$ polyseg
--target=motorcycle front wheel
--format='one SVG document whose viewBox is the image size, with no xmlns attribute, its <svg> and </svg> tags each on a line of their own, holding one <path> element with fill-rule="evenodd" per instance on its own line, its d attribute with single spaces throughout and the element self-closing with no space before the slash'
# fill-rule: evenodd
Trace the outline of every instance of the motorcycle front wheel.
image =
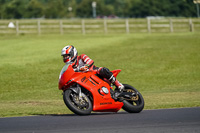
<svg viewBox="0 0 200 133">
<path fill-rule="evenodd" d="M 92 104 L 90 99 L 83 93 L 81 94 L 82 96 L 83 97 L 79 98 L 79 95 L 70 89 L 68 89 L 64 92 L 63 97 L 63 99 L 66 106 L 73 112 L 78 115 L 89 115 L 91 113 L 92 109 Z"/>
<path fill-rule="evenodd" d="M 127 100 L 123 100 L 124 105 L 123 106 L 122 108 L 126 111 L 130 113 L 138 113 L 142 111 L 144 107 L 144 100 L 140 92 L 132 86 L 127 84 L 124 84 L 125 90 L 125 91 L 129 92 L 133 92 L 136 93 L 136 97 L 130 100 L 131 99 Z"/>
</svg>

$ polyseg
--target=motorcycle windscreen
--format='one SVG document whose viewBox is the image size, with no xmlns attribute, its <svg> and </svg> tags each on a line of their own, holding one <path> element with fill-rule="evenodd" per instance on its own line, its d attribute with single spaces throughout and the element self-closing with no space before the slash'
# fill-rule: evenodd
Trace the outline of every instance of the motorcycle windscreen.
<svg viewBox="0 0 200 133">
<path fill-rule="evenodd" d="M 62 69 L 60 73 L 59 78 L 60 79 L 63 74 L 68 68 L 70 64 L 67 64 L 66 62 L 66 64 Z"/>
<path fill-rule="evenodd" d="M 66 64 L 61 71 L 59 78 L 59 89 L 62 89 L 63 85 L 64 87 L 66 83 L 70 80 L 72 75 L 75 73 L 71 65 L 70 64 Z"/>
</svg>

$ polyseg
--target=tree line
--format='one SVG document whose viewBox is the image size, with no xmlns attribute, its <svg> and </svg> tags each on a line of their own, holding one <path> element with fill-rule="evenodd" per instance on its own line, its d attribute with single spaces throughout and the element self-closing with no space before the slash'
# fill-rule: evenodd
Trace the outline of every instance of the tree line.
<svg viewBox="0 0 200 133">
<path fill-rule="evenodd" d="M 106 16 L 111 17 L 134 18 L 140 18 L 150 16 L 155 16 L 178 17 L 196 17 L 197 15 L 196 10 L 196 6 L 193 2 L 193 0 L 0 0 L 0 19 L 6 19 L 37 18 L 92 18 L 92 13 L 93 11 L 92 6 L 92 2 L 95 1 L 96 3 L 96 13 L 97 17 L 102 17 Z"/>
</svg>

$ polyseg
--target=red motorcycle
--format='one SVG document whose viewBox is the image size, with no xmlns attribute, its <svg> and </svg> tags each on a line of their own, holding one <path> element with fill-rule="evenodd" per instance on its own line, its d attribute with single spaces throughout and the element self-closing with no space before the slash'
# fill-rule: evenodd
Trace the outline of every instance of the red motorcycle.
<svg viewBox="0 0 200 133">
<path fill-rule="evenodd" d="M 93 71 L 89 70 L 80 72 L 75 72 L 72 67 L 72 64 L 66 64 L 61 71 L 59 78 L 59 89 L 64 91 L 63 92 L 63 98 L 66 105 L 71 111 L 78 115 L 87 115 L 91 114 L 91 111 L 100 112 L 118 112 L 121 108 L 130 113 L 138 113 L 142 111 L 144 107 L 144 100 L 140 92 L 133 87 L 127 84 L 124 84 L 125 88 L 123 92 L 119 92 L 118 89 L 113 86 L 107 81 L 103 79 L 100 78 L 95 70 Z M 113 70 L 115 71 L 111 71 L 115 77 L 116 77 L 121 70 Z M 117 94 L 117 99 L 116 97 Z"/>
</svg>

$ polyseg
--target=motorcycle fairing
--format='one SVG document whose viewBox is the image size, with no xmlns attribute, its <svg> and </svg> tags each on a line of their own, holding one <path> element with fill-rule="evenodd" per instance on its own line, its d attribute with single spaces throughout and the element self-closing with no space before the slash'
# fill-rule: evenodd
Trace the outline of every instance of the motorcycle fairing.
<svg viewBox="0 0 200 133">
<path fill-rule="evenodd" d="M 89 91 L 90 91 L 93 97 L 93 111 L 104 112 L 110 111 L 115 112 L 116 112 L 122 108 L 123 104 L 122 102 L 116 102 L 111 96 L 110 88 L 111 89 L 113 89 L 109 84 L 95 75 L 96 73 L 95 71 L 81 72 L 74 72 L 74 71 L 71 65 L 69 65 L 66 71 L 60 76 L 59 83 L 59 89 L 64 89 L 63 86 L 65 86 L 65 88 L 69 88 L 72 84 L 77 83 L 81 86 L 85 88 Z M 114 76 L 116 77 L 121 70 L 115 70 L 113 71 L 112 71 Z M 102 89 L 103 88 L 107 88 L 108 92 L 109 93 L 105 93 Z"/>
</svg>

